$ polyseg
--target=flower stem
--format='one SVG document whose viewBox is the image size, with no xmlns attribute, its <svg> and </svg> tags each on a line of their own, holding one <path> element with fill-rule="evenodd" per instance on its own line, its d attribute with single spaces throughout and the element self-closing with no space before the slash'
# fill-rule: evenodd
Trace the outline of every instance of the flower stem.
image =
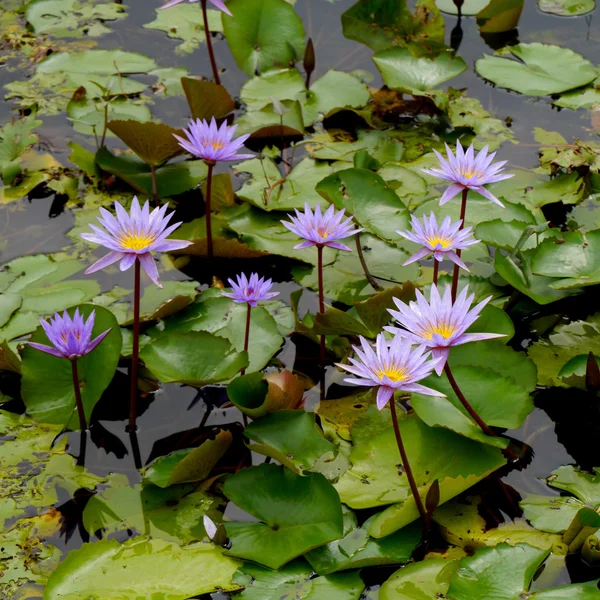
<svg viewBox="0 0 600 600">
<path fill-rule="evenodd" d="M 77 359 L 71 360 L 72 372 L 73 383 L 76 403 L 81 431 L 84 432 L 87 428 L 84 408 L 82 400 L 81 393 L 77 364 Z"/>
<path fill-rule="evenodd" d="M 437 285 L 438 280 L 439 268 L 439 261 L 437 261 L 434 257 L 433 276 L 433 285 Z"/>
<path fill-rule="evenodd" d="M 464 228 L 467 203 L 468 188 L 464 188 L 462 191 L 462 199 L 460 216 L 461 224 L 459 230 L 460 231 Z M 454 302 L 456 298 L 457 293 L 459 273 L 460 268 L 456 263 L 454 266 L 451 291 L 452 297 L 452 301 Z M 456 253 L 460 259 L 461 254 L 461 250 L 457 248 Z"/>
<path fill-rule="evenodd" d="M 152 185 L 152 189 L 154 202 L 156 207 L 158 207 L 160 203 L 158 193 L 158 191 L 156 169 L 155 165 L 150 165 L 151 169 Z"/>
<path fill-rule="evenodd" d="M 128 428 L 129 432 L 137 430 L 136 421 L 136 407 L 137 401 L 138 379 L 139 347 L 140 315 L 140 261 L 136 258 L 135 265 L 134 299 L 133 343 L 131 373 L 130 402 L 129 421 Z"/>
<path fill-rule="evenodd" d="M 412 493 L 420 515 L 424 522 L 424 527 L 427 532 L 430 528 L 430 518 L 421 499 L 417 485 L 409 462 L 401 435 L 396 410 L 394 399 L 392 397 L 389 402 L 394 431 L 403 466 L 407 476 Z"/>
<path fill-rule="evenodd" d="M 245 330 L 244 351 L 248 353 L 249 343 L 250 328 L 251 320 L 251 307 L 249 303 L 247 305 L 246 325 Z M 246 369 L 245 368 L 241 370 L 241 375 L 245 374 Z"/>
<path fill-rule="evenodd" d="M 87 440 L 88 430 L 81 430 L 79 454 L 76 461 L 76 466 L 85 466 L 86 451 L 87 445 Z"/>
<path fill-rule="evenodd" d="M 461 403 L 473 419 L 486 434 L 492 437 L 499 437 L 483 420 L 470 404 L 459 387 L 453 375 L 448 362 L 446 362 L 444 369 L 453 390 Z"/>
<path fill-rule="evenodd" d="M 318 258 L 318 284 L 319 306 L 319 313 L 323 314 L 325 313 L 324 296 L 323 273 L 323 246 L 317 246 Z M 321 366 L 323 366 L 326 358 L 325 335 L 320 335 L 320 358 Z"/>
<path fill-rule="evenodd" d="M 207 0 L 201 0 L 201 6 L 203 17 L 204 28 L 208 50 L 212 68 L 213 74 L 214 79 L 216 84 L 220 85 L 221 83 L 217 67 L 212 44 L 211 35 L 208 23 L 207 6 Z"/>
<path fill-rule="evenodd" d="M 365 275 L 370 285 L 377 291 L 381 289 L 377 282 L 370 273 L 365 260 L 362 248 L 360 241 L 360 232 L 357 232 L 355 235 L 356 246 L 359 259 Z"/>
<path fill-rule="evenodd" d="M 214 164 L 208 164 L 208 168 L 206 192 L 205 202 L 206 216 L 207 256 L 212 259 L 214 255 L 211 220 L 211 201 L 212 179 Z M 205 0 L 203 0 L 203 4 L 205 4 Z"/>
</svg>

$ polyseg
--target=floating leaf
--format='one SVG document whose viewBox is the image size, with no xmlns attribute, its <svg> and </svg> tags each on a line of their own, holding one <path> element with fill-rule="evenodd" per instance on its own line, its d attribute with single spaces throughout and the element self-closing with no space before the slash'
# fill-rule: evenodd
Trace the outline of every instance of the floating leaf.
<svg viewBox="0 0 600 600">
<path fill-rule="evenodd" d="M 541 11 L 561 16 L 577 16 L 589 13 L 594 10 L 596 4 L 594 0 L 538 0 L 538 6 Z"/>
<path fill-rule="evenodd" d="M 74 416 L 75 400 L 71 364 L 69 360 L 53 356 L 28 346 L 23 351 L 23 357 L 21 365 L 22 377 L 21 393 L 28 413 L 40 421 L 57 424 L 68 424 Z M 77 361 L 81 392 L 86 418 L 88 422 L 93 408 L 112 379 L 119 361 L 122 342 L 120 329 L 113 315 L 106 309 L 87 304 L 77 308 L 86 319 L 94 310 L 96 315 L 92 335 L 93 339 L 110 328 L 111 331 L 95 350 Z M 33 335 L 31 341 L 47 345 L 51 345 L 43 329 L 39 327 Z M 73 315 L 74 310 L 70 309 L 68 314 Z"/>
<path fill-rule="evenodd" d="M 287 469 L 270 464 L 265 464 L 240 471 L 225 482 L 223 489 L 226 496 L 238 506 L 263 522 L 226 522 L 225 527 L 232 544 L 229 554 L 263 564 L 273 569 L 277 569 L 294 558 L 316 547 L 339 538 L 342 534 L 342 513 L 338 494 L 324 476 L 318 473 L 311 473 L 304 476 L 297 475 Z M 248 495 L 247 489 L 260 489 L 262 494 Z"/>
<path fill-rule="evenodd" d="M 465 0 L 460 9 L 462 16 L 474 16 L 489 4 L 490 0 Z M 436 5 L 441 12 L 458 15 L 459 10 L 454 0 L 436 0 Z"/>
<path fill-rule="evenodd" d="M 511 45 L 496 56 L 486 56 L 476 61 L 476 71 L 483 77 L 498 85 L 527 95 L 542 96 L 564 92 L 585 85 L 595 79 L 597 75 L 595 67 L 579 54 L 567 48 L 539 43 Z M 516 60 L 509 58 L 512 53 Z"/>
<path fill-rule="evenodd" d="M 141 595 L 158 595 L 171 600 L 184 600 L 192 596 L 219 591 L 234 591 L 240 589 L 239 585 L 232 583 L 231 579 L 240 563 L 222 554 L 224 550 L 202 542 L 182 547 L 176 544 L 157 539 L 137 538 L 120 543 L 116 540 L 104 540 L 91 544 L 85 544 L 80 548 L 71 552 L 52 575 L 44 592 L 47 600 L 76 600 L 85 595 L 95 597 L 99 600 L 112 600 L 117 596 L 132 599 Z"/>
<path fill-rule="evenodd" d="M 232 378 L 242 369 L 248 366 L 247 354 L 243 352 L 237 352 L 232 346 L 228 340 L 203 331 L 191 331 L 186 333 L 174 333 L 159 338 L 144 346 L 140 353 L 140 357 L 153 374 L 161 381 L 166 383 L 173 382 L 184 383 L 198 387 Z"/>
<path fill-rule="evenodd" d="M 203 119 L 209 121 L 213 118 L 220 119 L 232 112 L 235 108 L 235 103 L 224 86 L 215 83 L 187 77 L 182 77 L 181 83 L 191 110 L 192 118 L 197 119 Z"/>
<path fill-rule="evenodd" d="M 524 4 L 524 0 L 491 0 L 477 15 L 477 22 L 480 32 L 484 36 L 487 34 L 496 34 L 508 32 L 517 28 Z"/>
<path fill-rule="evenodd" d="M 390 3 L 385 0 L 360 0 L 342 14 L 342 27 L 344 36 L 349 39 L 358 41 L 368 46 L 377 52 L 394 46 L 408 46 L 421 53 L 426 53 L 433 48 L 438 48 L 444 44 L 444 21 L 434 3 L 428 0 L 418 0 L 415 13 L 408 8 L 406 0 Z"/>
<path fill-rule="evenodd" d="M 259 418 L 247 426 L 243 434 L 253 442 L 250 446 L 251 450 L 260 454 L 272 457 L 280 463 L 295 472 L 301 474 L 312 469 L 320 458 L 328 452 L 332 457 L 336 451 L 335 445 L 325 439 L 322 432 L 315 422 L 314 413 L 309 413 L 302 410 L 281 410 Z"/>
<path fill-rule="evenodd" d="M 461 57 L 455 56 L 447 52 L 438 55 L 432 58 L 426 57 L 414 57 L 407 48 L 393 48 L 376 53 L 373 57 L 373 60 L 380 72 L 385 83 L 389 88 L 414 95 L 424 95 L 441 84 L 459 75 L 467 69 L 467 65 Z"/>
<path fill-rule="evenodd" d="M 234 16 L 222 15 L 224 32 L 233 55 L 238 66 L 249 75 L 262 73 L 274 68 L 286 67 L 303 57 L 305 44 L 305 33 L 301 18 L 295 12 L 292 6 L 284 0 L 254 0 L 250 2 L 243 0 L 229 0 L 228 7 Z"/>
<path fill-rule="evenodd" d="M 173 134 L 181 134 L 181 131 L 164 124 L 151 122 L 142 123 L 134 120 L 121 121 L 117 120 L 110 120 L 107 125 L 108 129 L 118 137 L 141 159 L 149 165 L 158 166 L 184 152 Z"/>
</svg>

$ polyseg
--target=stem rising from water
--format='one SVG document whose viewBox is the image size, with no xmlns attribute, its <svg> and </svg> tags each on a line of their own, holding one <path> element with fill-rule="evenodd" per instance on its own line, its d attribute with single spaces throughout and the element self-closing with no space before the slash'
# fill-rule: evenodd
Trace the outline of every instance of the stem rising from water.
<svg viewBox="0 0 600 600">
<path fill-rule="evenodd" d="M 137 402 L 138 380 L 139 348 L 140 314 L 140 306 L 141 284 L 140 280 L 141 270 L 142 269 L 138 258 L 135 262 L 134 299 L 133 345 L 132 355 L 130 394 L 130 403 L 128 431 L 132 432 L 137 429 L 136 420 L 137 413 L 136 412 Z"/>
</svg>

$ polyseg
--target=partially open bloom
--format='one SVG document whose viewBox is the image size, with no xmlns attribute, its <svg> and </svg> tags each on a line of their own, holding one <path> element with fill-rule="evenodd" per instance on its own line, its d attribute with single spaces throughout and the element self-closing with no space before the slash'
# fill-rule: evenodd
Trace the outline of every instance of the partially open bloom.
<svg viewBox="0 0 600 600">
<path fill-rule="evenodd" d="M 190 120 L 188 128 L 183 130 L 188 140 L 174 134 L 175 138 L 179 141 L 180 146 L 193 155 L 211 163 L 222 161 L 231 161 L 254 158 L 253 154 L 236 154 L 250 134 L 243 135 L 234 140 L 232 139 L 238 125 L 228 126 L 225 120 L 219 129 L 213 116 L 210 123 L 205 120 Z"/>
<path fill-rule="evenodd" d="M 233 291 L 232 293 L 223 293 L 222 295 L 229 298 L 238 303 L 246 303 L 252 307 L 256 307 L 258 302 L 265 301 L 270 299 L 279 295 L 279 292 L 269 292 L 273 284 L 271 279 L 265 280 L 263 277 L 259 278 L 257 273 L 252 273 L 249 279 L 243 274 L 237 276 L 237 283 L 230 279 L 228 281 Z"/>
<path fill-rule="evenodd" d="M 440 162 L 440 168 L 422 169 L 422 171 L 432 176 L 452 182 L 443 194 L 440 200 L 440 205 L 444 204 L 466 189 L 476 192 L 502 207 L 504 206 L 493 194 L 482 186 L 513 177 L 513 174 L 500 174 L 507 161 L 501 161 L 491 165 L 496 153 L 488 154 L 487 144 L 475 157 L 473 144 L 465 151 L 457 140 L 455 156 L 446 143 L 447 161 L 441 154 L 433 150 Z"/>
<path fill-rule="evenodd" d="M 343 239 L 362 231 L 362 229 L 352 229 L 352 216 L 342 221 L 346 209 L 335 212 L 335 206 L 331 204 L 323 215 L 319 204 L 313 213 L 310 207 L 306 202 L 303 214 L 296 209 L 296 217 L 289 215 L 291 222 L 281 221 L 286 228 L 305 240 L 294 247 L 295 249 L 306 248 L 312 246 L 327 246 L 338 250 L 351 251 L 347 246 L 337 241 Z"/>
<path fill-rule="evenodd" d="M 30 342 L 30 346 L 48 354 L 59 357 L 74 360 L 89 354 L 107 336 L 111 329 L 105 331 L 93 340 L 91 338 L 96 313 L 92 311 L 86 321 L 76 308 L 72 319 L 65 309 L 62 317 L 57 313 L 48 321 L 40 318 L 40 323 L 53 346 Z"/>
<path fill-rule="evenodd" d="M 424 216 L 422 224 L 414 214 L 411 218 L 412 231 L 396 231 L 403 237 L 415 243 L 423 245 L 422 249 L 413 254 L 403 265 L 404 266 L 412 263 L 433 253 L 435 259 L 440 262 L 447 258 L 465 270 L 470 271 L 465 264 L 455 252 L 479 242 L 471 236 L 472 227 L 461 228 L 462 220 L 452 224 L 448 215 L 439 227 L 432 211 L 429 217 Z"/>
<path fill-rule="evenodd" d="M 357 376 L 359 378 L 346 378 L 345 381 L 354 385 L 378 387 L 377 398 L 377 406 L 379 411 L 386 405 L 397 389 L 402 391 L 419 393 L 433 396 L 446 397 L 442 393 L 417 383 L 431 374 L 440 359 L 430 359 L 431 355 L 422 345 L 413 348 L 410 343 L 396 335 L 389 343 L 382 333 L 377 336 L 375 348 L 364 338 L 360 336 L 362 350 L 356 346 L 352 346 L 359 359 L 349 358 L 351 365 L 337 364 L 341 368 Z"/>
<path fill-rule="evenodd" d="M 223 0 L 210 0 L 211 4 L 213 4 L 216 8 L 229 15 L 232 16 L 232 14 L 226 6 Z M 185 2 L 186 0 L 171 0 L 159 8 L 163 9 L 171 7 L 181 3 Z M 193 2 L 197 2 L 200 0 L 188 0 L 186 1 Z"/>
<path fill-rule="evenodd" d="M 174 213 L 165 215 L 168 205 L 156 208 L 150 213 L 148 200 L 141 209 L 138 200 L 134 197 L 129 215 L 119 202 L 115 202 L 116 218 L 107 210 L 101 207 L 100 211 L 103 217 L 97 217 L 104 229 L 91 224 L 90 226 L 94 232 L 81 234 L 82 238 L 108 248 L 110 252 L 87 269 L 84 273 L 89 274 L 105 268 L 120 260 L 120 271 L 127 271 L 138 259 L 141 266 L 156 285 L 160 286 L 157 268 L 151 252 L 167 252 L 187 247 L 192 243 L 188 241 L 166 239 L 181 223 L 177 223 L 167 226 Z"/>
<path fill-rule="evenodd" d="M 429 304 L 420 291 L 416 291 L 417 302 L 411 301 L 408 305 L 398 299 L 394 298 L 398 311 L 389 309 L 390 314 L 405 328 L 386 327 L 385 329 L 401 336 L 413 343 L 422 344 L 431 349 L 434 358 L 441 358 L 436 367 L 436 371 L 440 376 L 449 355 L 450 347 L 470 342 L 502 337 L 504 334 L 486 333 L 464 333 L 475 322 L 484 308 L 492 297 L 487 298 L 469 310 L 474 298 L 474 293 L 467 297 L 468 291 L 467 285 L 453 303 L 451 293 L 451 285 L 446 287 L 443 297 L 440 296 L 437 286 L 431 285 L 431 300 Z"/>
</svg>

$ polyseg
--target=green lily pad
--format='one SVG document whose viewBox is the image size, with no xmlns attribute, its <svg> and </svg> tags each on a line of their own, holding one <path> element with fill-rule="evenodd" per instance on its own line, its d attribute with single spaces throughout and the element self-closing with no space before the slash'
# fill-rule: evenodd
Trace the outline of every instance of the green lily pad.
<svg viewBox="0 0 600 600">
<path fill-rule="evenodd" d="M 224 87 L 213 82 L 196 79 L 184 76 L 181 80 L 181 85 L 189 104 L 193 119 L 203 119 L 209 121 L 214 117 L 217 119 L 223 118 L 235 109 L 235 104 L 230 95 Z"/>
<path fill-rule="evenodd" d="M 330 442 L 326 440 L 320 428 L 316 425 L 314 413 L 309 413 L 302 410 L 281 410 L 259 418 L 246 427 L 244 435 L 253 442 L 250 446 L 251 450 L 260 454 L 271 457 L 291 470 L 300 474 L 313 469 L 320 458 L 327 454 L 332 458 L 337 451 L 336 446 Z"/>
<path fill-rule="evenodd" d="M 306 554 L 306 558 L 317 573 L 323 575 L 349 569 L 405 563 L 409 561 L 414 548 L 421 539 L 422 531 L 418 524 L 412 525 L 383 538 L 377 539 L 369 536 L 368 530 L 373 518 L 368 519 L 360 528 L 354 513 L 343 506 L 344 514 L 344 524 L 343 537 L 335 541 L 310 551 Z"/>
<path fill-rule="evenodd" d="M 159 487 L 164 488 L 177 484 L 203 481 L 210 473 L 212 469 L 229 448 L 233 440 L 232 433 L 226 430 L 220 430 L 214 439 L 205 440 L 199 447 L 174 451 L 153 461 L 146 469 L 143 476 L 144 482 L 149 482 Z"/>
<path fill-rule="evenodd" d="M 244 591 L 238 595 L 240 600 L 262 600 L 280 598 L 294 598 L 294 600 L 359 600 L 364 584 L 358 573 L 354 572 L 313 578 L 311 569 L 303 560 L 296 560 L 277 571 L 273 571 L 264 567 L 247 563 L 234 575 L 233 581 L 245 587 Z"/>
<path fill-rule="evenodd" d="M 545 386 L 553 386 L 565 387 L 566 385 L 561 379 L 559 374 L 563 366 L 574 357 L 591 352 L 600 356 L 600 315 L 594 315 L 586 321 L 577 321 L 557 326 L 547 339 L 542 339 L 535 342 L 528 348 L 528 355 L 535 362 L 538 369 L 538 384 Z"/>
<path fill-rule="evenodd" d="M 116 2 L 101 2 L 85 0 L 35 0 L 28 4 L 25 13 L 25 17 L 37 34 L 48 34 L 54 37 L 70 37 L 74 38 L 89 37 L 97 37 L 111 31 L 104 23 L 110 21 L 126 18 L 125 7 Z"/>
<path fill-rule="evenodd" d="M 445 52 L 434 57 L 414 57 L 408 49 L 399 47 L 381 51 L 373 56 L 373 60 L 380 72 L 385 83 L 389 88 L 414 95 L 424 95 L 441 84 L 461 74 L 467 69 L 467 65 L 461 57 Z"/>
<path fill-rule="evenodd" d="M 360 0 L 342 14 L 342 28 L 344 36 L 349 39 L 361 42 L 377 52 L 394 46 L 409 46 L 416 51 L 425 52 L 432 47 L 439 47 L 444 45 L 444 21 L 433 1 L 427 0 L 418 0 L 414 14 L 409 8 L 406 0 L 390 3 L 385 0 Z"/>
<path fill-rule="evenodd" d="M 269 464 L 264 464 L 243 470 L 228 479 L 223 486 L 224 494 L 238 506 L 263 522 L 227 522 L 225 527 L 232 544 L 228 554 L 245 559 L 276 569 L 311 549 L 339 538 L 342 534 L 342 513 L 338 494 L 321 473 L 312 473 L 302 477 L 282 467 Z M 247 489 L 261 490 L 261 494 L 249 495 Z"/>
<path fill-rule="evenodd" d="M 241 0 L 229 0 L 228 7 L 234 16 L 223 15 L 223 28 L 229 46 L 238 66 L 249 75 L 266 72 L 274 68 L 286 67 L 303 57 L 305 45 L 305 33 L 301 18 L 295 12 L 292 6 L 284 0 L 256 0 L 252 2 Z"/>
<path fill-rule="evenodd" d="M 328 136 L 326 140 L 317 140 L 320 146 L 311 152 L 312 156 L 317 159 L 333 161 L 343 161 L 353 164 L 356 151 L 366 150 L 372 158 L 382 164 L 399 161 L 403 158 L 405 147 L 401 140 L 396 137 L 390 136 L 388 131 L 371 131 L 359 130 L 356 141 L 351 142 L 345 141 L 335 141 Z"/>
<path fill-rule="evenodd" d="M 584 504 L 578 499 L 570 497 L 554 497 L 530 494 L 527 494 L 519 504 L 523 510 L 525 518 L 530 522 L 532 526 L 539 530 L 554 533 L 564 533 L 567 529 L 579 511 L 584 508 Z"/>
<path fill-rule="evenodd" d="M 587 473 L 576 467 L 569 465 L 558 467 L 547 480 L 548 484 L 553 487 L 572 494 L 585 504 L 594 507 L 600 504 L 600 469 L 594 469 L 594 473 Z"/>
<path fill-rule="evenodd" d="M 21 393 L 28 413 L 40 421 L 57 424 L 67 424 L 76 419 L 74 414 L 75 402 L 71 365 L 69 360 L 53 356 L 28 346 L 24 350 L 21 364 L 22 378 Z M 93 339 L 108 329 L 112 330 L 95 350 L 77 361 L 81 392 L 86 418 L 88 420 L 96 403 L 113 378 L 120 357 L 122 341 L 120 328 L 111 312 L 101 307 L 87 304 L 78 307 L 85 319 L 94 310 L 96 315 L 92 335 Z M 32 336 L 31 341 L 44 344 L 51 345 L 41 325 Z M 68 314 L 73 315 L 74 309 L 70 309 Z"/>
<path fill-rule="evenodd" d="M 20 308 L 22 301 L 22 297 L 18 294 L 2 294 L 0 297 L 0 327 L 5 325 L 16 311 Z"/>
<path fill-rule="evenodd" d="M 185 544 L 203 540 L 206 536 L 203 524 L 203 516 L 209 513 L 215 517 L 217 513 L 216 508 L 219 503 L 217 499 L 204 492 L 190 490 L 190 486 L 176 486 L 164 489 L 154 486 L 130 485 L 126 477 L 120 473 L 111 476 L 107 484 L 89 499 L 83 511 L 82 522 L 87 532 L 92 536 L 104 537 L 127 531 L 134 535 L 146 535 L 170 542 Z"/>
<path fill-rule="evenodd" d="M 594 10 L 596 5 L 595 0 L 538 0 L 538 7 L 543 12 L 554 14 L 560 16 L 577 16 L 586 14 Z"/>
<path fill-rule="evenodd" d="M 589 355 L 579 355 L 569 360 L 561 369 L 558 375 L 561 380 L 569 387 L 575 387 L 583 390 L 587 390 L 586 381 L 586 377 L 588 369 L 588 361 L 590 357 Z M 600 357 L 594 355 L 597 365 L 600 369 Z"/>
<path fill-rule="evenodd" d="M 242 369 L 248 366 L 247 352 L 237 352 L 228 340 L 203 331 L 190 331 L 185 333 L 176 332 L 161 337 L 145 345 L 140 353 L 140 357 L 152 373 L 163 383 L 177 382 L 199 387 L 232 378 Z"/>
<path fill-rule="evenodd" d="M 441 558 L 431 558 L 426 560 L 407 565 L 392 575 L 380 588 L 380 600 L 411 600 L 435 598 L 443 598 L 447 591 L 451 580 L 459 565 L 457 561 L 451 561 Z"/>
<path fill-rule="evenodd" d="M 191 5 L 187 3 L 182 3 L 166 10 L 156 9 L 156 19 L 142 26 L 146 29 L 164 31 L 170 38 L 184 40 L 175 49 L 175 54 L 182 55 L 194 52 L 202 42 L 206 40 L 202 11 L 199 5 Z M 207 13 L 210 32 L 222 32 L 221 11 L 208 9 Z"/>
<path fill-rule="evenodd" d="M 403 470 L 399 471 L 400 458 L 393 431 L 390 425 L 389 411 L 378 412 L 375 406 L 370 406 L 365 416 L 352 427 L 353 446 L 350 457 L 352 468 L 345 473 L 335 485 L 343 502 L 355 509 L 391 505 L 377 516 L 370 525 L 369 534 L 374 537 L 381 538 L 398 530 L 418 518 L 419 514 Z M 499 450 L 470 440 L 446 429 L 428 427 L 415 415 L 402 416 L 400 424 L 407 452 L 418 487 L 424 496 L 435 479 L 439 481 L 441 496 L 440 504 L 446 502 L 504 464 L 504 460 Z"/>
<path fill-rule="evenodd" d="M 131 600 L 142 595 L 155 595 L 174 600 L 184 600 L 192 596 L 219 591 L 236 591 L 241 587 L 230 581 L 240 563 L 224 555 L 223 550 L 210 544 L 200 542 L 182 547 L 176 544 L 159 539 L 137 538 L 120 543 L 116 540 L 103 540 L 90 544 L 85 544 L 80 548 L 71 552 L 51 576 L 44 593 L 47 600 L 77 600 L 84 596 L 94 596 L 99 600 L 114 600 L 115 596 Z"/>
<path fill-rule="evenodd" d="M 525 0 L 491 0 L 477 15 L 477 24 L 481 34 L 492 34 L 505 33 L 513 30 L 517 28 L 524 5 Z"/>
<path fill-rule="evenodd" d="M 339 171 L 322 180 L 316 187 L 316 191 L 338 209 L 345 208 L 348 214 L 354 216 L 357 222 L 369 232 L 387 240 L 394 240 L 398 238 L 397 230 L 408 228 L 409 216 L 407 208 L 394 191 L 386 185 L 385 181 L 378 175 L 365 169 L 358 169 L 354 168 Z"/>
<path fill-rule="evenodd" d="M 584 234 L 577 232 L 567 232 L 559 238 L 544 240 L 539 246 L 532 257 L 531 266 L 533 273 L 546 277 L 560 278 L 549 283 L 550 287 L 559 290 L 591 285 L 600 284 L 600 230 L 594 230 Z"/>
<path fill-rule="evenodd" d="M 499 86 L 532 96 L 544 96 L 563 92 L 586 85 L 597 77 L 596 68 L 579 54 L 567 48 L 539 43 L 529 44 L 520 44 L 506 48 L 497 56 L 486 56 L 476 61 L 476 69 L 478 74 Z M 511 53 L 516 60 L 510 58 Z"/>
</svg>

